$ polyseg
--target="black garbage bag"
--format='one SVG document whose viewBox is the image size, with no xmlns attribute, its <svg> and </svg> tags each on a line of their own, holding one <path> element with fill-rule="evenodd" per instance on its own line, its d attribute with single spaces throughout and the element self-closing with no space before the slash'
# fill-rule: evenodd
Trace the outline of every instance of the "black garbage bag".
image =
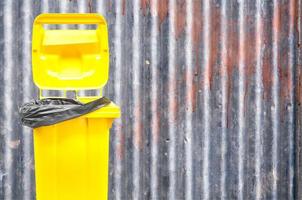
<svg viewBox="0 0 302 200">
<path fill-rule="evenodd" d="M 85 114 L 89 113 L 109 104 L 111 102 L 107 97 L 103 97 L 88 103 L 84 104 L 80 102 L 73 99 L 61 98 L 48 98 L 40 100 L 35 100 L 31 102 L 24 104 L 19 110 L 21 118 L 22 124 L 29 127 L 36 128 L 42 126 L 52 125 L 57 123 L 78 117 Z"/>
</svg>

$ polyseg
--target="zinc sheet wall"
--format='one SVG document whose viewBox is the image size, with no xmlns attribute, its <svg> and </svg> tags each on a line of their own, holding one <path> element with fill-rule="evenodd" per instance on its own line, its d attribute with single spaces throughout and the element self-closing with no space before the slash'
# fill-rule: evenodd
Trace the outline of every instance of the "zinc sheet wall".
<svg viewBox="0 0 302 200">
<path fill-rule="evenodd" d="M 113 0 L 43 0 L 39 1 L 23 0 L 1 0 L 0 5 L 0 62 L 0 101 L 1 105 L 0 132 L 0 199 L 11 200 L 30 200 L 35 198 L 33 147 L 31 129 L 21 127 L 18 117 L 18 107 L 23 103 L 37 97 L 37 88 L 32 84 L 31 65 L 31 34 L 33 19 L 41 12 L 97 12 L 105 15 L 108 22 L 111 58 L 110 79 L 105 89 L 105 94 L 122 107 L 122 118 L 114 123 L 111 133 L 109 199 L 140 199 L 302 199 L 302 149 L 302 112 L 301 107 L 302 97 L 301 12 L 302 0 L 274 0 L 270 1 L 254 0 Z"/>
</svg>

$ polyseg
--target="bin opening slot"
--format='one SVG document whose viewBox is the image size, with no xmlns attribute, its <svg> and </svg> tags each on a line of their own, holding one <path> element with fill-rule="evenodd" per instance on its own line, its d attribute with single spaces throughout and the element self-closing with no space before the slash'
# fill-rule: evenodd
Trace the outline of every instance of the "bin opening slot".
<svg viewBox="0 0 302 200">
<path fill-rule="evenodd" d="M 76 30 L 80 29 L 85 30 L 95 30 L 99 27 L 98 26 L 97 24 L 88 24 L 82 25 L 84 24 L 78 25 L 80 24 L 43 24 L 43 28 L 46 30 Z"/>
</svg>

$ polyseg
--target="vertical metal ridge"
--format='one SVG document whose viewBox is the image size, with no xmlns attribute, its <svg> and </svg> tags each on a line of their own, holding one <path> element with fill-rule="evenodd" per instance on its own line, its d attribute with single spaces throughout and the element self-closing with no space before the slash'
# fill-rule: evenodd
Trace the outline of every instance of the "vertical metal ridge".
<svg viewBox="0 0 302 200">
<path fill-rule="evenodd" d="M 41 12 L 44 13 L 50 13 L 50 11 L 49 0 L 42 0 L 41 5 Z M 45 26 L 44 24 L 44 26 L 47 30 L 50 26 L 46 24 Z M 48 96 L 49 96 L 49 92 L 47 91 L 45 95 Z"/>
<path fill-rule="evenodd" d="M 12 168 L 13 170 L 12 161 L 13 163 L 12 151 L 9 144 L 10 143 L 13 129 L 12 114 L 13 116 L 13 106 L 12 102 L 13 96 L 12 97 L 13 83 L 12 76 L 14 63 L 13 54 L 13 21 L 13 1 L 9 0 L 4 1 L 4 19 L 3 17 L 4 22 L 3 26 L 4 32 L 4 74 L 3 72 L 4 80 L 4 100 L 3 105 L 5 109 L 4 121 L 3 126 L 4 124 L 4 131 L 3 129 L 5 147 L 4 152 L 4 166 L 5 170 L 6 180 L 4 191 L 4 197 L 8 200 L 12 200 L 13 194 L 13 183 Z"/>
<path fill-rule="evenodd" d="M 296 87 L 295 96 L 296 96 L 295 101 L 295 119 L 296 117 L 295 124 L 296 126 L 295 129 L 295 182 L 294 191 L 295 189 L 295 198 L 298 199 L 302 199 L 302 117 L 301 119 L 302 111 L 302 45 L 302 0 L 298 0 L 296 7 L 297 11 L 297 19 L 296 26 L 297 34 L 296 32 L 297 40 L 297 46 L 296 53 L 297 57 L 296 70 L 296 76 L 295 89 Z"/>
<path fill-rule="evenodd" d="M 81 13 L 86 13 L 87 11 L 87 9 L 86 0 L 78 0 L 78 12 Z M 80 29 L 86 29 L 89 25 L 80 24 L 79 26 L 78 24 L 79 28 Z M 82 95 L 86 95 L 87 93 L 87 91 L 79 91 L 79 95 L 81 96 Z"/>
<path fill-rule="evenodd" d="M 277 0 L 274 0 L 273 4 L 274 8 L 273 17 L 273 45 L 272 49 L 273 53 L 272 62 L 273 65 L 272 90 L 273 105 L 272 110 L 272 119 L 273 125 L 272 129 L 273 133 L 272 158 L 272 168 L 273 172 L 272 189 L 272 198 L 275 200 L 278 198 L 277 187 L 278 187 L 277 183 L 278 175 L 278 150 L 279 128 L 279 75 L 279 47 L 278 43 L 279 39 L 280 19 L 280 10 L 279 5 Z"/>
<path fill-rule="evenodd" d="M 192 131 L 192 122 L 193 104 L 192 106 L 193 98 L 193 64 L 192 47 L 193 13 L 193 9 L 192 0 L 187 0 L 186 5 L 186 20 L 187 24 L 186 29 L 186 44 L 185 48 L 186 68 L 186 100 L 185 107 L 186 105 L 185 120 L 185 173 L 186 171 L 185 178 L 185 199 L 188 200 L 194 199 L 192 197 L 193 190 L 192 192 L 192 169 L 193 171 L 192 164 L 192 136 L 193 138 Z"/>
<path fill-rule="evenodd" d="M 87 8 L 87 4 L 86 6 L 87 1 L 85 0 L 78 0 L 78 12 L 81 13 L 86 13 L 88 9 Z"/>
<path fill-rule="evenodd" d="M 42 0 L 41 5 L 42 5 L 41 8 L 42 13 L 48 13 L 49 11 L 49 1 L 47 0 Z"/>
<path fill-rule="evenodd" d="M 62 13 L 68 13 L 68 1 L 66 0 L 60 0 L 59 3 L 59 12 Z M 60 29 L 66 29 L 72 25 L 63 24 L 58 26 Z M 60 96 L 63 96 L 63 92 L 61 90 L 59 93 Z"/>
<path fill-rule="evenodd" d="M 227 56 L 228 51 L 227 46 L 228 32 L 227 19 L 227 0 L 223 0 L 222 2 L 221 15 L 221 74 L 222 102 L 221 121 L 222 125 L 221 140 L 221 174 L 220 183 L 221 199 L 226 199 L 226 158 L 227 144 L 226 140 L 227 134 L 227 96 L 228 98 L 227 89 L 228 82 L 227 61 L 228 57 Z"/>
<path fill-rule="evenodd" d="M 262 62 L 263 51 L 262 42 L 262 24 L 261 17 L 262 6 L 263 2 L 261 0 L 257 0 L 256 5 L 256 51 L 255 82 L 255 98 L 256 102 L 255 103 L 256 107 L 255 122 L 255 175 L 256 179 L 255 198 L 257 199 L 261 199 L 262 194 L 261 183 L 262 185 L 261 176 L 262 154 L 261 127 L 262 101 L 261 97 L 262 97 Z"/>
<path fill-rule="evenodd" d="M 210 105 L 210 71 L 211 43 L 210 44 L 211 37 L 210 33 L 211 23 L 211 11 L 210 0 L 203 1 L 203 8 L 202 13 L 203 11 L 204 26 L 203 37 L 204 49 L 203 54 L 204 58 L 203 65 L 203 109 L 204 112 L 203 115 L 203 124 L 204 128 L 203 133 L 203 141 L 202 154 L 203 158 L 202 167 L 202 184 L 203 182 L 202 189 L 203 199 L 207 200 L 210 198 L 209 185 L 209 151 L 210 135 L 209 137 L 210 131 L 210 124 L 211 118 L 210 114 L 211 110 Z"/>
<path fill-rule="evenodd" d="M 238 199 L 243 200 L 244 198 L 243 192 L 244 186 L 244 164 L 245 146 L 244 142 L 245 130 L 245 114 L 244 116 L 245 108 L 245 54 L 245 18 L 244 14 L 245 10 L 245 1 L 241 0 L 239 4 L 239 58 L 238 62 L 239 66 L 239 80 L 238 103 L 238 139 L 239 143 L 238 158 Z"/>
<path fill-rule="evenodd" d="M 23 37 L 22 42 L 23 46 L 22 51 L 22 56 L 23 78 L 23 102 L 27 102 L 30 100 L 32 88 L 31 79 L 31 57 L 29 52 L 31 52 L 31 21 L 32 23 L 31 14 L 31 1 L 27 0 L 24 0 L 22 9 L 23 17 L 23 27 L 22 31 Z M 32 174 L 31 167 L 32 160 L 31 155 L 31 151 L 32 139 L 31 130 L 27 127 L 22 127 L 23 147 L 22 151 L 23 155 L 23 174 L 22 181 L 24 194 L 23 195 L 23 200 L 28 200 L 32 198 L 32 189 L 31 178 Z"/>
<path fill-rule="evenodd" d="M 132 40 L 133 52 L 132 56 L 133 64 L 132 73 L 133 71 L 133 80 L 132 84 L 133 94 L 133 117 L 134 115 L 133 124 L 133 163 L 133 167 L 132 171 L 133 177 L 132 176 L 133 186 L 133 190 L 132 199 L 140 199 L 140 160 L 140 156 L 141 134 L 141 125 L 140 127 L 141 115 L 140 88 L 140 58 L 140 17 L 139 6 L 140 0 L 135 0 L 133 6 L 133 36 Z"/>
<path fill-rule="evenodd" d="M 295 9 L 296 3 L 295 5 L 296 0 L 290 0 L 289 3 L 289 48 L 288 55 L 289 61 L 288 65 L 289 69 L 289 78 L 290 84 L 289 82 L 290 105 L 288 106 L 289 116 L 289 136 L 288 140 L 289 150 L 289 159 L 288 163 L 289 169 L 289 180 L 288 189 L 289 193 L 288 198 L 292 200 L 294 196 L 293 192 L 294 170 L 294 109 L 293 111 L 294 105 L 294 84 L 295 84 L 294 80 L 295 60 L 295 35 L 294 31 L 295 27 Z"/>
<path fill-rule="evenodd" d="M 175 83 L 176 85 L 175 75 L 176 77 L 175 68 L 175 35 L 176 37 L 175 30 L 175 0 L 171 0 L 169 3 L 169 36 L 168 53 L 169 57 L 168 76 L 168 103 L 168 110 L 169 134 L 168 132 L 170 142 L 168 148 L 169 170 L 169 189 L 168 193 L 169 195 L 169 199 L 172 200 L 176 199 L 175 191 L 176 177 L 176 168 L 175 151 L 176 141 L 174 136 L 176 131 L 175 116 L 176 118 L 176 88 Z"/>
<path fill-rule="evenodd" d="M 159 135 L 158 106 L 158 83 L 157 85 L 158 80 L 157 75 L 158 77 L 158 69 L 157 71 L 158 63 L 158 47 L 157 49 L 158 43 L 158 4 L 157 0 L 154 0 L 151 9 L 151 17 L 152 22 L 151 27 L 151 85 L 151 115 L 151 171 L 151 175 L 150 179 L 151 189 L 151 200 L 158 200 L 158 175 L 159 177 L 158 170 L 158 144 L 159 140 L 158 139 Z"/>
<path fill-rule="evenodd" d="M 87 9 L 86 0 L 79 0 L 77 1 L 78 5 L 77 7 L 78 13 L 86 13 L 87 11 Z M 88 91 L 81 90 L 77 93 L 81 96 L 84 96 L 88 94 Z M 79 29 L 85 29 L 90 25 L 80 24 L 78 25 L 77 25 Z M 67 25 L 67 27 L 71 27 L 73 25 Z"/>
<path fill-rule="evenodd" d="M 115 82 L 114 87 L 114 91 L 115 99 L 116 103 L 122 106 L 121 91 L 121 81 L 122 73 L 121 69 L 122 59 L 122 50 L 121 46 L 122 42 L 122 37 L 121 33 L 122 27 L 121 21 L 122 13 L 122 8 L 121 4 L 122 4 L 121 0 L 117 0 L 115 9 L 116 15 L 116 21 L 114 29 L 115 38 L 114 39 L 115 56 L 116 60 L 115 67 L 115 71 L 114 78 Z M 119 118 L 116 122 L 115 130 L 115 135 L 114 146 L 116 149 L 114 159 L 114 173 L 115 199 L 119 200 L 123 198 L 121 196 L 122 190 L 121 186 L 122 170 L 122 166 L 121 157 L 118 153 L 122 150 L 117 148 L 122 148 L 121 145 L 122 132 L 121 127 L 122 123 L 120 119 Z"/>
<path fill-rule="evenodd" d="M 60 0 L 60 12 L 63 13 L 67 13 L 68 11 L 68 0 Z"/>
<path fill-rule="evenodd" d="M 96 4 L 97 8 L 96 7 L 97 11 L 97 12 L 104 16 L 106 16 L 106 14 L 105 1 L 103 0 L 97 0 L 97 6 Z"/>
</svg>

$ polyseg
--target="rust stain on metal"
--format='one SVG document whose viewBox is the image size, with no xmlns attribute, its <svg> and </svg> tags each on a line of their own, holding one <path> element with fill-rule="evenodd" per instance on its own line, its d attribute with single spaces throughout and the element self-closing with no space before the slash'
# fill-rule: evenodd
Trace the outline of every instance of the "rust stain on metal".
<svg viewBox="0 0 302 200">
<path fill-rule="evenodd" d="M 122 0 L 122 15 L 125 15 L 126 9 L 126 0 Z"/>
<path fill-rule="evenodd" d="M 245 54 L 245 58 L 244 62 L 245 66 L 245 77 L 246 75 L 245 82 L 245 88 L 249 88 L 249 87 L 251 84 L 250 78 L 254 72 L 254 64 L 255 56 L 256 56 L 254 48 L 250 48 L 248 47 L 253 47 L 255 44 L 255 20 L 253 16 L 246 16 L 244 17 L 245 23 L 245 28 L 244 26 L 245 35 L 244 48 Z M 245 112 L 246 114 L 249 107 L 248 103 L 249 103 L 247 99 L 249 94 L 248 93 L 248 89 L 246 89 L 244 93 L 245 93 L 245 96 L 244 101 L 245 99 L 244 106 Z"/>
<path fill-rule="evenodd" d="M 201 8 L 200 3 L 201 5 L 201 0 L 196 0 L 198 1 L 193 1 L 193 25 L 192 29 L 193 51 L 194 57 L 195 55 L 194 70 L 193 86 L 192 88 L 193 90 L 192 101 L 193 112 L 195 112 L 197 107 L 197 97 L 201 86 L 200 85 L 198 79 L 199 81 L 199 75 L 201 74 L 200 67 L 201 66 L 200 59 L 200 47 L 199 49 L 200 44 L 202 28 L 202 22 L 203 24 Z"/>
<path fill-rule="evenodd" d="M 297 189 L 296 190 L 296 198 L 298 199 L 302 199 L 302 116 L 302 62 L 302 50 L 301 46 L 302 42 L 302 1 L 299 1 L 298 5 L 296 7 L 296 31 L 298 39 L 297 40 L 297 61 L 296 70 L 295 101 L 296 101 L 295 108 L 295 115 L 297 116 L 295 120 L 296 125 L 295 138 L 296 153 L 295 158 L 295 169 L 296 177 L 295 184 Z"/>
<path fill-rule="evenodd" d="M 284 39 L 281 39 L 280 39 L 279 43 L 280 47 L 282 44 L 282 46 L 286 45 L 280 52 L 280 67 L 279 71 L 280 75 L 280 84 L 282 97 L 281 95 L 281 101 L 286 101 L 289 97 L 290 92 L 288 86 L 289 77 L 287 76 L 289 75 L 287 70 L 288 68 L 289 60 L 288 53 L 289 47 L 288 39 L 285 39 L 284 35 L 285 36 L 287 36 L 289 33 L 289 27 L 287 23 L 286 25 L 281 28 L 281 33 Z M 283 11 L 288 11 L 287 6 L 289 6 L 285 4 L 284 6 L 284 4 L 280 6 L 280 12 L 284 15 L 280 16 L 283 18 L 287 18 L 289 17 L 289 13 Z"/>
<path fill-rule="evenodd" d="M 168 0 L 162 0 L 158 1 L 158 12 L 159 20 L 159 24 L 162 24 L 166 17 L 167 17 L 168 13 Z"/>
<path fill-rule="evenodd" d="M 272 67 L 273 67 L 271 63 L 272 57 L 272 53 L 271 48 L 265 48 L 264 53 L 263 51 L 262 72 L 263 89 L 263 98 L 268 99 L 270 96 L 270 92 L 272 84 Z M 262 42 L 264 46 L 272 46 L 270 39 L 271 35 L 271 34 L 267 32 L 266 30 L 262 36 L 263 40 Z"/>
<path fill-rule="evenodd" d="M 168 0 L 158 0 L 157 5 L 157 11 L 159 19 L 158 22 L 160 26 L 164 21 L 166 18 L 168 14 Z M 147 9 L 148 9 L 153 6 L 154 6 L 154 0 L 141 0 L 141 8 L 143 11 L 144 15 L 148 14 L 147 13 Z"/>
<path fill-rule="evenodd" d="M 177 0 L 176 6 L 175 17 L 176 18 L 175 23 L 175 37 L 178 38 L 182 35 L 181 34 L 185 32 L 186 18 L 186 1 L 184 0 Z"/>
<path fill-rule="evenodd" d="M 232 112 L 232 108 L 233 100 L 232 96 L 233 90 L 233 86 L 234 82 L 233 82 L 232 78 L 234 71 L 235 66 L 239 65 L 238 64 L 239 47 L 238 46 L 238 32 L 237 27 L 238 23 L 238 19 L 227 18 L 227 27 L 228 25 L 227 34 L 227 59 L 226 63 L 227 67 L 227 74 L 229 81 L 228 80 L 227 91 L 227 104 L 226 108 L 227 112 L 227 120 L 226 125 L 229 129 L 232 124 L 233 117 Z"/>
<path fill-rule="evenodd" d="M 153 6 L 151 5 L 153 4 L 149 2 L 153 0 L 141 0 L 140 6 L 141 4 L 141 9 L 143 10 L 143 14 L 146 15 L 147 13 L 148 6 L 149 7 Z"/>
<path fill-rule="evenodd" d="M 221 40 L 220 42 L 221 22 L 221 16 L 220 7 L 216 6 L 214 5 L 216 4 L 211 4 L 211 8 L 210 6 L 211 11 L 210 14 L 211 12 L 210 19 L 211 17 L 210 37 L 211 48 L 210 51 L 211 51 L 210 58 L 210 63 L 211 67 L 209 67 L 210 72 L 209 73 L 209 84 L 210 89 L 212 88 L 213 80 L 214 75 L 219 73 L 218 61 L 220 58 L 219 49 L 220 51 L 220 46 Z"/>
<path fill-rule="evenodd" d="M 193 25 L 192 30 L 193 28 L 192 35 L 194 52 L 196 60 L 196 66 L 197 70 L 195 70 L 195 75 L 198 75 L 198 68 L 200 67 L 199 58 L 200 53 L 199 49 L 201 36 L 203 19 L 202 18 L 201 6 L 200 5 L 201 1 L 200 0 L 198 1 L 194 1 L 193 4 Z"/>
<path fill-rule="evenodd" d="M 175 22 L 175 37 L 178 38 L 180 37 L 183 32 L 184 34 L 186 23 L 186 1 L 184 0 L 178 0 L 176 1 Z M 160 26 L 167 17 L 168 13 L 168 0 L 162 0 L 158 2 L 157 10 L 159 19 L 159 24 Z M 147 13 L 147 9 L 152 8 L 150 7 L 154 6 L 154 0 L 141 0 L 141 8 L 145 16 Z M 198 18 L 198 21 L 202 20 L 200 19 L 202 18 Z M 193 2 L 196 3 L 197 1 Z M 196 16 L 195 19 L 197 19 Z M 124 1 L 126 0 L 122 0 Z"/>
<path fill-rule="evenodd" d="M 181 199 L 187 198 L 188 188 L 192 191 L 192 199 L 201 199 L 202 184 L 209 184 L 210 199 L 223 198 L 217 188 L 226 189 L 225 199 L 236 199 L 238 195 L 238 146 L 246 146 L 243 156 L 245 173 L 242 180 L 245 199 L 254 199 L 255 191 L 248 190 L 255 187 L 255 131 L 257 126 L 261 126 L 261 136 L 263 149 L 261 157 L 261 177 L 262 197 L 266 199 L 271 197 L 273 191 L 270 184 L 277 180 L 276 199 L 288 199 L 294 193 L 289 190 L 291 167 L 295 165 L 295 199 L 301 199 L 302 134 L 302 32 L 302 4 L 302 0 L 266 1 L 212 1 L 192 0 L 192 33 L 186 34 L 188 14 L 186 9 L 188 0 L 175 0 L 175 13 L 171 16 L 168 0 L 144 0 L 140 0 L 139 13 L 133 13 L 134 2 L 125 0 L 117 1 L 104 1 L 105 6 L 101 9 L 107 13 L 111 44 L 113 45 L 118 34 L 114 31 L 121 31 L 121 53 L 115 48 L 111 48 L 111 71 L 119 70 L 115 57 L 129 62 L 123 62 L 123 73 L 118 81 L 109 81 L 107 95 L 114 100 L 117 96 L 114 84 L 121 84 L 120 102 L 124 111 L 122 120 L 116 123 L 111 133 L 111 156 L 115 156 L 110 175 L 113 188 L 109 189 L 111 197 L 119 196 L 115 199 L 131 199 L 133 194 L 138 195 L 138 199 L 152 199 L 151 194 L 155 194 L 153 199 Z M 0 165 L 4 166 L 8 163 L 14 162 L 11 179 L 7 178 L 7 173 L 2 167 L 3 186 L 9 186 L 13 193 L 12 199 L 35 199 L 34 178 L 28 179 L 27 188 L 24 183 L 27 176 L 24 170 L 32 170 L 32 150 L 23 148 L 24 135 L 19 125 L 13 121 L 11 133 L 13 139 L 2 143 L 2 155 L 8 150 L 13 152 L 7 161 L 2 158 Z M 143 32 L 139 47 L 144 47 L 141 57 L 147 57 L 156 51 L 158 75 L 156 80 L 150 78 L 150 68 L 144 68 L 140 74 L 140 78 L 148 80 L 139 83 L 146 91 L 152 86 L 156 87 L 156 95 L 143 91 L 145 102 L 135 103 L 132 92 L 131 77 L 134 73 L 131 65 L 132 53 L 124 51 L 136 48 L 131 41 L 133 36 L 133 20 L 117 18 L 117 7 L 121 7 L 121 14 L 129 16 L 139 15 Z M 11 22 L 3 21 L 5 27 L 12 29 L 13 36 L 20 45 L 7 45 L 12 52 L 24 51 L 27 33 L 21 28 L 26 24 L 30 25 L 34 15 L 38 14 L 40 8 L 47 7 L 44 11 L 58 12 L 62 6 L 68 11 L 75 12 L 79 11 L 80 0 L 33 1 L 21 4 L 16 1 L 5 0 L 2 7 L 12 3 L 11 14 L 19 16 L 27 4 L 32 8 L 32 12 L 22 12 L 28 23 L 20 24 L 23 20 L 12 19 L 14 26 L 10 26 Z M 201 120 L 208 108 L 212 119 L 207 122 L 211 129 L 209 135 L 210 149 L 210 159 L 208 171 L 211 177 L 209 181 L 202 183 L 203 157 L 204 152 Z M 194 114 L 192 114 L 192 144 L 182 140 L 186 123 L 184 101 L 190 100 Z M 214 100 L 205 107 L 202 103 L 204 84 L 211 89 L 207 94 Z M 239 120 L 245 120 L 244 133 L 244 140 L 238 140 L 237 129 Z M 88 12 L 95 12 L 98 0 L 84 0 Z M 193 76 L 193 87 L 186 87 L 187 81 L 184 73 L 189 67 Z M 221 111 L 226 114 L 227 125 L 222 127 L 227 134 L 226 138 L 221 137 Z M 192 39 L 192 51 L 188 52 L 178 48 L 185 43 L 190 35 Z M 175 159 L 169 159 L 169 141 L 175 140 Z M 25 86 L 15 83 L 13 91 L 17 91 L 33 90 L 33 86 Z M 262 93 L 261 106 L 257 107 L 255 100 L 255 93 L 259 88 Z M 133 173 L 133 163 L 136 158 L 140 160 L 135 172 L 141 176 L 138 183 Z M 271 133 L 272 121 L 278 119 L 278 136 Z M 156 38 L 151 34 L 154 17 L 157 17 L 158 24 Z M 175 40 L 175 54 L 170 58 L 169 39 Z M 175 75 L 170 77 L 168 65 L 173 58 Z M 172 174 L 176 175 L 174 184 L 177 191 L 169 192 Z M 171 35 L 169 19 L 174 16 L 175 35 Z M 244 100 L 244 116 L 238 117 L 241 110 L 236 102 Z M 15 65 L 21 78 L 25 78 L 23 65 Z M 278 170 L 272 171 L 272 155 L 277 157 L 276 163 Z M 255 109 L 261 116 L 262 122 L 254 122 Z M 272 151 L 272 142 L 277 139 L 277 156 Z M 261 85 L 256 80 L 256 69 L 261 71 Z M 295 135 L 294 147 L 289 145 L 289 135 Z M 175 135 L 168 137 L 167 127 L 173 127 Z M 112 28 L 122 20 L 122 31 Z M 17 105 L 22 99 L 10 98 L 13 105 Z M 140 120 L 133 132 L 133 117 Z M 184 66 L 188 57 L 192 58 L 192 66 Z M 244 78 L 245 87 L 242 92 L 238 86 Z M 157 172 L 152 181 L 149 175 L 154 168 Z M 154 113 L 149 113 L 152 101 L 157 101 L 153 109 Z M 226 186 L 219 182 L 224 174 L 226 178 Z M 15 110 L 5 113 L 14 117 L 17 110 L 14 106 Z M 6 82 L 0 88 L 3 94 L 16 96 L 4 92 L 3 87 L 7 87 Z M 24 191 L 28 191 L 33 198 L 25 198 Z M 221 147 L 222 139 L 227 147 L 224 152 Z M 208 10 L 203 9 L 206 1 L 210 6 Z M 189 144 L 192 151 L 186 153 L 185 149 Z M 0 199 L 5 199 L 6 194 L 0 192 Z M 294 163 L 288 159 L 289 155 L 295 157 Z M 274 44 L 273 33 L 277 33 L 277 40 Z M 225 159 L 225 172 L 220 165 Z M 276 62 L 278 69 L 277 78 L 274 69 Z M 257 18 L 260 13 L 259 23 L 262 27 L 257 27 Z M 278 89 L 278 96 L 273 96 L 274 89 Z M 275 47 L 277 47 L 277 58 L 273 56 Z M 222 78 L 226 78 L 225 85 L 221 86 Z M 271 111 L 274 106 L 278 107 L 278 112 Z M 175 166 L 175 172 L 170 170 L 171 164 Z M 8 41 L 2 40 L 2 49 Z M 191 163 L 187 160 L 190 156 L 194 158 Z M 133 185 L 141 185 L 137 191 Z M 9 59 L 13 62 L 18 54 Z M 156 48 L 151 47 L 156 39 Z M 134 158 L 134 153 L 139 152 L 139 156 Z M 4 52 L 2 60 L 7 59 Z M 111 177 L 124 175 L 117 179 Z M 150 116 L 154 117 L 150 125 Z M 225 103 L 222 107 L 219 100 Z M 6 67 L 0 67 L 3 72 Z M 227 47 L 222 51 L 221 46 Z M 154 161 L 154 166 L 149 165 Z M 207 52 L 203 51 L 206 46 Z"/>
</svg>

